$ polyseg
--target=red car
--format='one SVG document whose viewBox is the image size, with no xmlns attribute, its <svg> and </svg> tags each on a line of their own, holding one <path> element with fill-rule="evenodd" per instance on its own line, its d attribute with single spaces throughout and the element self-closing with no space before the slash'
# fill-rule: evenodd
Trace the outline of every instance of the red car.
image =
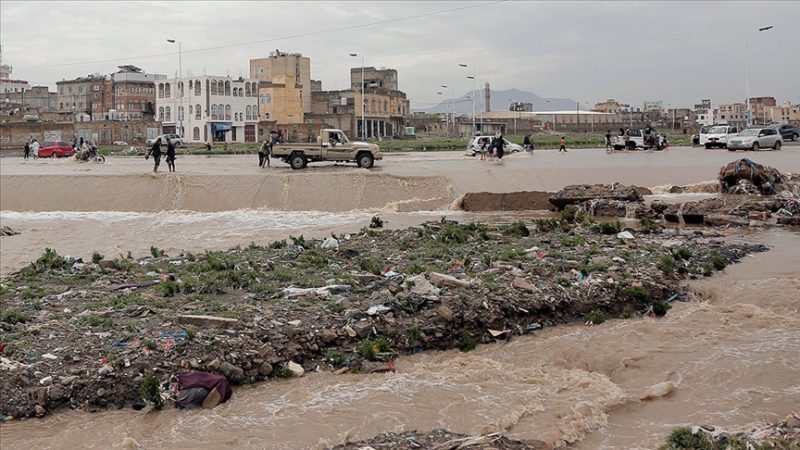
<svg viewBox="0 0 800 450">
<path fill-rule="evenodd" d="M 57 157 L 69 157 L 75 154 L 74 150 L 69 143 L 60 141 L 46 141 L 39 149 L 38 155 L 40 158 Z"/>
</svg>

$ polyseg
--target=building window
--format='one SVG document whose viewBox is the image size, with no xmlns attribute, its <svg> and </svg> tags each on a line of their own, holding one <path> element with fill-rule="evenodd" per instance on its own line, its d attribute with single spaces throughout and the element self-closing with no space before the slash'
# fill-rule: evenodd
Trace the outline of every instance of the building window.
<svg viewBox="0 0 800 450">
<path fill-rule="evenodd" d="M 171 83 L 165 83 L 165 98 L 171 98 Z"/>
<path fill-rule="evenodd" d="M 189 117 L 191 117 L 193 113 L 193 109 L 192 105 L 189 105 L 188 110 Z"/>
<path fill-rule="evenodd" d="M 201 94 L 201 83 L 197 80 L 194 85 L 194 93 L 196 96 L 200 96 Z"/>
<path fill-rule="evenodd" d="M 201 118 L 201 108 L 200 104 L 196 104 L 195 107 L 195 118 L 196 120 L 200 120 Z M 198 83 L 196 83 L 196 86 L 200 84 Z"/>
<path fill-rule="evenodd" d="M 245 83 L 245 95 L 246 97 L 250 97 L 251 95 L 251 87 L 249 82 L 247 83 Z"/>
<path fill-rule="evenodd" d="M 271 102 L 271 95 L 270 93 L 266 93 L 262 95 L 261 94 L 259 100 L 261 104 L 270 104 Z"/>
<path fill-rule="evenodd" d="M 128 109 L 130 110 L 134 110 L 135 108 L 135 103 L 134 101 L 130 101 L 128 105 Z"/>
<path fill-rule="evenodd" d="M 224 86 L 224 95 L 229 96 L 231 95 L 231 85 L 230 81 L 225 81 Z"/>
<path fill-rule="evenodd" d="M 179 106 L 178 109 L 178 119 L 179 121 L 183 121 L 184 119 L 184 110 L 182 106 Z"/>
<path fill-rule="evenodd" d="M 211 119 L 213 120 L 217 120 L 217 109 L 216 105 L 211 105 Z"/>
<path fill-rule="evenodd" d="M 217 84 L 216 80 L 212 80 L 210 83 L 210 95 L 216 95 L 217 93 Z"/>
<path fill-rule="evenodd" d="M 159 120 L 162 121 L 164 120 L 164 116 L 165 110 L 164 112 L 164 107 L 159 107 Z"/>
<path fill-rule="evenodd" d="M 225 108 L 225 120 L 231 120 L 231 107 L 230 105 L 226 105 Z M 229 89 L 229 86 L 228 87 Z"/>
<path fill-rule="evenodd" d="M 171 107 L 167 106 L 165 109 L 165 121 L 169 122 L 170 120 L 171 122 Z"/>
<path fill-rule="evenodd" d="M 163 83 L 159 83 L 158 86 L 158 98 L 164 98 L 164 87 Z"/>
<path fill-rule="evenodd" d="M 232 94 L 234 97 L 238 97 L 238 89 L 234 87 L 233 90 Z"/>
<path fill-rule="evenodd" d="M 246 112 L 245 114 L 246 120 L 250 120 L 251 118 L 251 107 L 252 106 L 248 105 L 246 107 Z"/>
<path fill-rule="evenodd" d="M 178 97 L 183 97 L 184 95 L 184 83 L 181 81 L 179 81 L 178 84 Z"/>
<path fill-rule="evenodd" d="M 197 141 L 198 140 L 200 139 L 200 131 L 199 127 L 194 127 L 193 130 L 193 140 Z"/>
</svg>

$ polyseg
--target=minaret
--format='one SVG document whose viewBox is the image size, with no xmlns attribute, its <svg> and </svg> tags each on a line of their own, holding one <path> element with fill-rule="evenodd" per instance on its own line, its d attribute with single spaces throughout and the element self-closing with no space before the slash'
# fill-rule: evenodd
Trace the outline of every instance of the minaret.
<svg viewBox="0 0 800 450">
<path fill-rule="evenodd" d="M 487 81 L 485 84 L 485 112 L 490 112 L 491 110 L 490 102 L 491 100 L 490 85 Z"/>
</svg>

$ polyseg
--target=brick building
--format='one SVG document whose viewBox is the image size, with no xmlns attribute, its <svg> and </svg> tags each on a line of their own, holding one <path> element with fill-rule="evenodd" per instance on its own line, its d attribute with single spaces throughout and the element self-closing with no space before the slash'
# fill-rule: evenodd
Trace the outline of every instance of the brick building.
<svg viewBox="0 0 800 450">
<path fill-rule="evenodd" d="M 41 112 L 57 111 L 56 104 L 58 95 L 54 92 L 50 92 L 48 86 L 34 86 L 27 90 L 18 92 L 14 92 L 0 93 L 0 100 L 3 110 L 15 109 L 20 111 L 24 111 L 29 108 L 36 108 Z"/>
<path fill-rule="evenodd" d="M 152 120 L 155 113 L 155 82 L 167 78 L 163 75 L 146 73 L 137 67 L 131 65 L 119 66 L 119 71 L 109 75 L 102 75 L 96 74 L 70 80 L 63 80 L 57 83 L 57 96 L 58 110 L 64 113 L 69 113 L 81 118 L 88 115 L 91 120 L 121 120 L 125 121 L 146 120 Z"/>
</svg>

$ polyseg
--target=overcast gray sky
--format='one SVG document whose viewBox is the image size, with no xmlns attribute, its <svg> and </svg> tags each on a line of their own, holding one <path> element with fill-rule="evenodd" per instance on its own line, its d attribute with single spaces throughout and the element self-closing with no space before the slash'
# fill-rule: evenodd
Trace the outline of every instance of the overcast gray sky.
<svg viewBox="0 0 800 450">
<path fill-rule="evenodd" d="M 110 73 L 120 64 L 134 64 L 150 72 L 174 75 L 177 70 L 177 48 L 165 42 L 170 37 L 183 42 L 183 69 L 196 74 L 247 75 L 249 58 L 265 56 L 274 49 L 302 53 L 312 59 L 312 78 L 323 80 L 323 90 L 347 87 L 350 67 L 360 66 L 360 59 L 349 57 L 348 53 L 364 53 L 366 65 L 398 69 L 401 90 L 407 92 L 414 108 L 424 108 L 442 100 L 436 93 L 441 84 L 453 85 L 457 97 L 472 89 L 472 82 L 466 78 L 474 65 L 479 79 L 488 80 L 495 89 L 519 88 L 548 97 L 566 97 L 593 102 L 613 98 L 639 106 L 645 100 L 658 100 L 687 107 L 708 96 L 715 104 L 743 100 L 745 88 L 744 33 L 772 24 L 773 30 L 748 34 L 751 96 L 775 96 L 779 102 L 800 103 L 800 2 L 711 2 L 691 1 L 655 2 L 431 2 L 197 2 L 185 1 L 127 2 L 1 1 L 0 6 L 0 37 L 3 47 L 2 63 L 14 65 L 13 77 L 55 87 L 55 82 L 96 72 Z M 292 36 L 376 22 L 382 24 L 304 36 Z M 204 51 L 198 49 L 256 41 L 262 42 Z M 402 20 L 397 19 L 465 7 L 470 8 Z M 458 63 L 470 64 L 470 69 L 459 68 Z"/>
</svg>

